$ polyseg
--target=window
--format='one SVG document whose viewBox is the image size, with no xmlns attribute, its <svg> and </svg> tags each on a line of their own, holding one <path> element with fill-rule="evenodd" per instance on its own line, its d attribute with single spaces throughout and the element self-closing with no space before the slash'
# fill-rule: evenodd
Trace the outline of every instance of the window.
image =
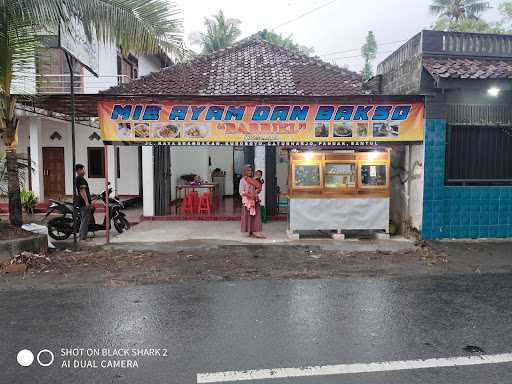
<svg viewBox="0 0 512 384">
<path fill-rule="evenodd" d="M 36 83 L 37 91 L 43 93 L 66 93 L 70 91 L 70 73 L 68 64 L 65 55 L 61 49 L 53 48 L 38 48 L 36 56 L 36 73 L 37 71 Z M 74 82 L 76 92 L 80 92 L 82 85 L 82 69 L 79 63 L 75 60 L 73 64 Z"/>
<path fill-rule="evenodd" d="M 138 59 L 131 54 L 126 57 L 118 53 L 117 60 L 117 71 L 119 76 L 119 83 L 126 83 L 130 81 L 138 78 Z"/>
<path fill-rule="evenodd" d="M 451 185 L 512 185 L 512 127 L 496 126 L 471 126 L 453 125 L 448 127 L 447 136 L 446 167 L 446 184 Z"/>
<path fill-rule="evenodd" d="M 88 174 L 89 178 L 105 178 L 104 155 L 104 148 L 100 147 L 87 147 L 88 169 Z"/>
</svg>

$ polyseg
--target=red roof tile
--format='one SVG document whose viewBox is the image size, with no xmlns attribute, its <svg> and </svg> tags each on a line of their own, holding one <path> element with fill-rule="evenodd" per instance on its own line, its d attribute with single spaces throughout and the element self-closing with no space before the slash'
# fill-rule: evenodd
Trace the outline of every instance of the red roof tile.
<svg viewBox="0 0 512 384">
<path fill-rule="evenodd" d="M 315 96 L 338 96 L 363 94 L 361 76 L 356 73 L 322 61 L 318 59 L 277 46 L 258 37 L 252 36 L 237 43 L 230 47 L 209 54 L 196 56 L 189 61 L 169 67 L 118 87 L 111 88 L 103 93 L 114 95 L 165 95 L 188 96 Z"/>
</svg>

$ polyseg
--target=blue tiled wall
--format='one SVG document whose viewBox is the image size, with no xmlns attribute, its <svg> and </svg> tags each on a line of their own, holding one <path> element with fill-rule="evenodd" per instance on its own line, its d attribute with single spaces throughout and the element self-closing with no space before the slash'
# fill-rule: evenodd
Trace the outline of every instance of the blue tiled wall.
<svg viewBox="0 0 512 384">
<path fill-rule="evenodd" d="M 426 240 L 449 238 L 487 238 L 512 237 L 512 187 L 460 187 L 444 185 L 445 167 L 446 120 L 429 119 L 426 123 L 425 154 L 425 169 L 422 238 Z"/>
</svg>

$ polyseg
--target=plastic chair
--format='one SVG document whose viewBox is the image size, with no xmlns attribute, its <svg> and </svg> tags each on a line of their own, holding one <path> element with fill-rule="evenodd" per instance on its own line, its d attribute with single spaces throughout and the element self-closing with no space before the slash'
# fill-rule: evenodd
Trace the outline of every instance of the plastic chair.
<svg viewBox="0 0 512 384">
<path fill-rule="evenodd" d="M 187 214 L 193 215 L 195 211 L 194 206 L 194 200 L 192 195 L 190 194 L 188 194 L 184 199 L 182 205 L 182 214 L 188 215 Z"/>
<path fill-rule="evenodd" d="M 205 213 L 209 216 L 213 215 L 212 214 L 212 197 L 210 192 L 205 192 L 199 199 L 199 203 L 198 212 L 200 215 L 204 213 Z"/>
</svg>

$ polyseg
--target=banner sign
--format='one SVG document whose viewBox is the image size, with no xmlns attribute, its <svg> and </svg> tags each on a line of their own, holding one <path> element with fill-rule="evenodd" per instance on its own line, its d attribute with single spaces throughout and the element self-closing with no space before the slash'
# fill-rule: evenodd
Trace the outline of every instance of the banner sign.
<svg viewBox="0 0 512 384">
<path fill-rule="evenodd" d="M 307 143 L 329 145 L 345 144 L 356 145 L 374 145 L 381 142 L 413 142 L 424 141 L 424 103 L 342 104 L 270 104 L 240 103 L 196 104 L 174 102 L 166 102 L 151 104 L 109 102 L 98 102 L 98 112 L 104 143 L 109 144 L 137 144 L 141 145 L 162 144 L 178 145 L 223 144 L 253 144 L 257 143 L 282 144 Z"/>
</svg>

